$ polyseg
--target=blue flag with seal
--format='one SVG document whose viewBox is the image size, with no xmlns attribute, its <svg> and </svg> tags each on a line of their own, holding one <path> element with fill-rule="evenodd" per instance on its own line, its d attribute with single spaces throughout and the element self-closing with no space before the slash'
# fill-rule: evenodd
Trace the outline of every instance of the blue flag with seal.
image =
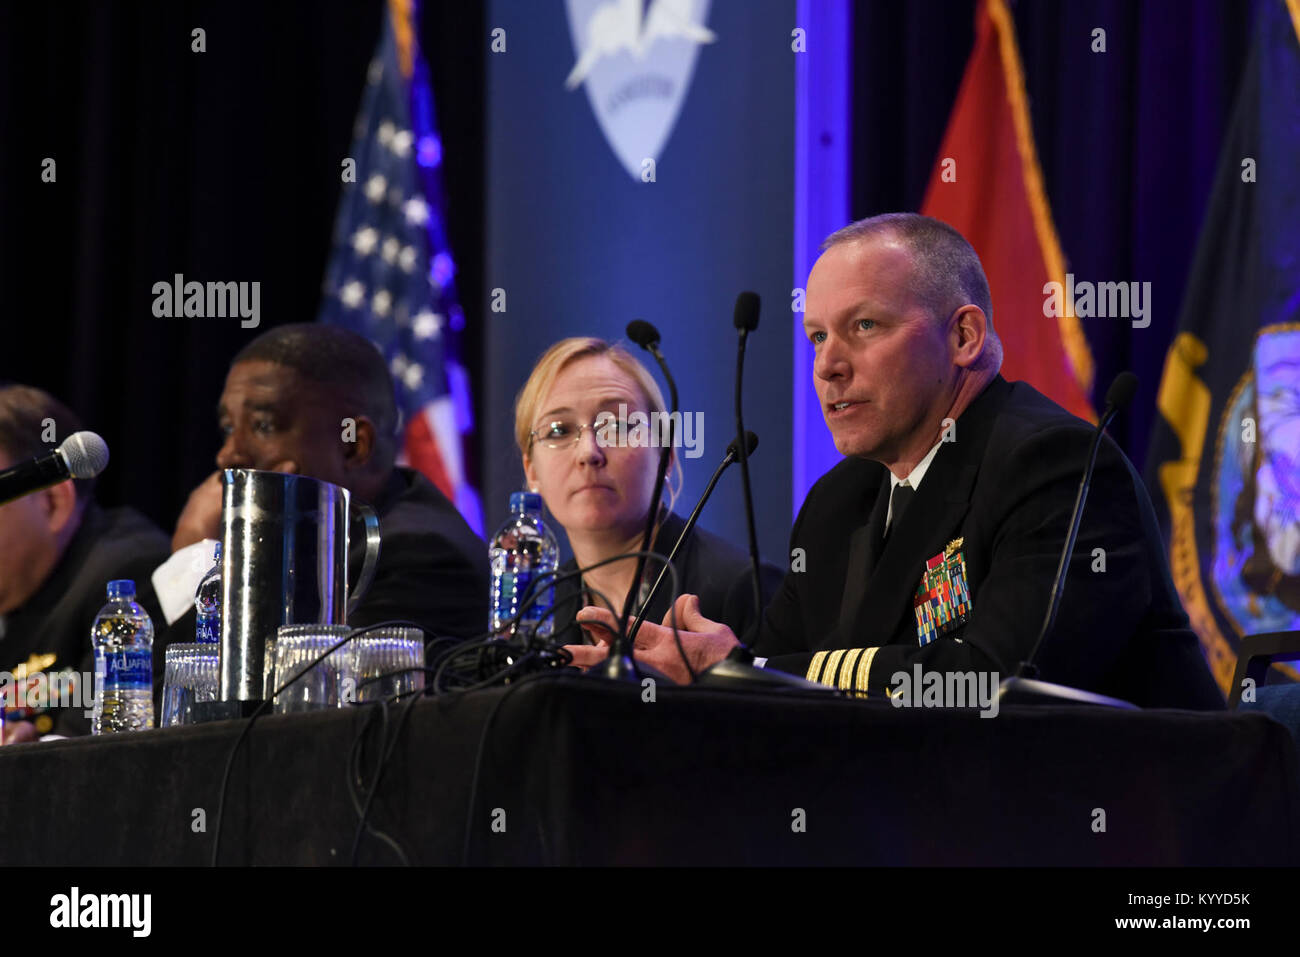
<svg viewBox="0 0 1300 957">
<path fill-rule="evenodd" d="M 1240 639 L 1249 634 L 1300 629 L 1300 0 L 1267 0 L 1261 5 L 1248 64 L 1239 90 L 1183 302 L 1178 331 L 1167 355 L 1158 397 L 1159 413 L 1148 462 L 1148 483 L 1167 506 L 1171 572 L 1219 685 L 1227 692 L 1233 676 Z"/>
</svg>

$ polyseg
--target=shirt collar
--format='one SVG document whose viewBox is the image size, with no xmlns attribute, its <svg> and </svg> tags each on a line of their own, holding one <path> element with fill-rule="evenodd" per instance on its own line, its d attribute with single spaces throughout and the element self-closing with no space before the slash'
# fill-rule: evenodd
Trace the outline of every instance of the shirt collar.
<svg viewBox="0 0 1300 957">
<path fill-rule="evenodd" d="M 920 483 L 939 448 L 943 443 L 942 437 L 931 449 L 927 454 L 913 469 L 905 479 L 899 479 L 891 470 L 891 494 L 886 519 L 886 529 L 892 524 L 893 512 L 893 491 L 906 480 L 915 493 Z"/>
<path fill-rule="evenodd" d="M 914 490 L 918 489 L 923 478 L 938 450 L 943 443 L 942 437 L 929 451 L 925 456 L 904 479 L 900 479 L 890 471 L 891 483 L 891 495 L 894 488 L 906 481 Z"/>
</svg>

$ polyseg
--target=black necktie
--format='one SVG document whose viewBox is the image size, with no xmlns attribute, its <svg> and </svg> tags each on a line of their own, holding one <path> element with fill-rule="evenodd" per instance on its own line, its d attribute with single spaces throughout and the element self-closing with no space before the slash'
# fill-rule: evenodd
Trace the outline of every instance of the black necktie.
<svg viewBox="0 0 1300 957">
<path fill-rule="evenodd" d="M 915 493 L 915 489 L 908 484 L 899 484 L 893 489 L 891 497 L 891 514 L 884 538 L 886 542 L 895 527 L 896 528 L 903 514 Z"/>
</svg>

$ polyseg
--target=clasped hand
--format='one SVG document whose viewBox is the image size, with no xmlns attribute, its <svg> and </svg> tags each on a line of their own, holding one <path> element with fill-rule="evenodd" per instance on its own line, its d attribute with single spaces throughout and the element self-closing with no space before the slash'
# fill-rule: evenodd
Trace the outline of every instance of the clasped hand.
<svg viewBox="0 0 1300 957">
<path fill-rule="evenodd" d="M 679 597 L 660 625 L 643 622 L 636 635 L 634 653 L 637 661 L 654 668 L 678 684 L 688 684 L 692 679 L 682 652 L 696 673 L 725 658 L 739 643 L 729 626 L 704 617 L 700 611 L 698 596 L 687 594 Z M 573 664 L 585 670 L 604 660 L 618 631 L 619 619 L 608 609 L 589 605 L 577 612 L 576 621 L 596 645 L 565 645 L 573 657 Z M 679 651 L 673 632 L 673 611 L 682 647 Z"/>
</svg>

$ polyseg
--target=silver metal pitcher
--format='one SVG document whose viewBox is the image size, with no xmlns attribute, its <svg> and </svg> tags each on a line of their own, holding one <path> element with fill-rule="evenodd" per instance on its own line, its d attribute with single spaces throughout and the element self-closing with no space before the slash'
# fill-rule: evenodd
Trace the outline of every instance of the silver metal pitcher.
<svg viewBox="0 0 1300 957">
<path fill-rule="evenodd" d="M 225 703 L 262 699 L 265 644 L 282 624 L 344 624 L 372 582 L 380 550 L 379 518 L 370 506 L 353 500 L 348 489 L 305 476 L 247 469 L 228 469 L 223 472 L 222 545 L 222 607 L 219 699 Z M 364 523 L 365 555 L 357 582 L 349 593 L 347 578 L 351 520 L 355 512 Z"/>
</svg>

